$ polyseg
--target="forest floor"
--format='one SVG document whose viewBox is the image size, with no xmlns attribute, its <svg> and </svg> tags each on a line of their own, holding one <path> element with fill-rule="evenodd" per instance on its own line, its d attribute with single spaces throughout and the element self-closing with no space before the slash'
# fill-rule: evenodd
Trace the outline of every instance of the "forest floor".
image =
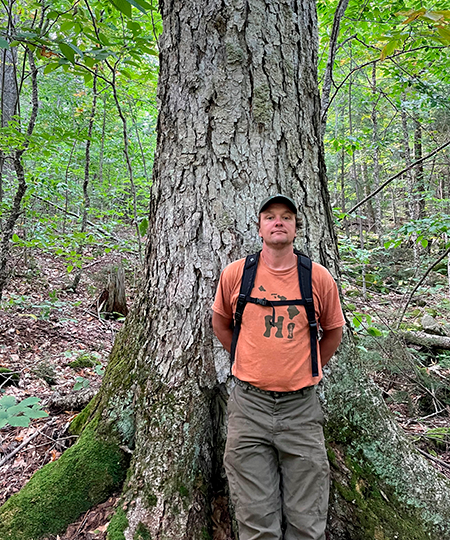
<svg viewBox="0 0 450 540">
<path fill-rule="evenodd" d="M 130 255 L 109 254 L 93 260 L 86 268 L 76 293 L 66 290 L 72 279 L 60 259 L 43 253 L 34 256 L 33 265 L 27 262 L 21 275 L 17 272 L 5 292 L 0 311 L 0 367 L 11 369 L 18 377 L 15 385 L 4 384 L 6 379 L 0 378 L 0 388 L 18 401 L 31 396 L 38 397 L 49 416 L 32 421 L 28 427 L 5 427 L 0 430 L 0 505 L 21 488 L 38 468 L 59 457 L 63 451 L 76 440 L 68 434 L 68 426 L 77 413 L 84 407 L 100 386 L 102 370 L 106 365 L 115 336 L 123 323 L 104 320 L 98 316 L 95 301 L 105 285 L 109 268 L 124 260 L 128 306 L 132 305 L 140 279 L 137 261 Z M 402 427 L 419 450 L 437 469 L 450 478 L 450 361 L 445 352 L 427 354 L 418 346 L 411 347 L 409 356 L 398 353 L 405 350 L 405 344 L 392 330 L 376 337 L 367 335 L 362 326 L 355 329 L 361 351 L 375 382 L 381 389 L 386 402 Z M 347 286 L 347 316 L 366 314 L 373 320 L 367 324 L 386 328 L 393 324 L 390 320 L 401 307 L 404 297 L 391 292 L 379 294 L 369 290 L 366 300 L 362 298 L 359 287 Z M 107 525 L 119 501 L 118 493 L 83 515 L 62 534 L 47 540 L 100 540 L 106 538 Z M 428 292 L 424 306 L 411 305 L 404 320 L 407 328 L 420 329 L 420 318 L 431 312 L 436 316 L 436 306 L 445 305 L 446 295 L 443 289 L 436 293 Z M 450 309 L 439 311 L 438 321 L 441 325 L 450 324 Z"/>
<path fill-rule="evenodd" d="M 38 397 L 50 416 L 32 421 L 28 427 L 16 427 L 6 426 L 0 430 L 0 505 L 21 488 L 37 470 L 47 463 L 58 459 L 62 452 L 76 440 L 68 434 L 68 425 L 100 387 L 102 371 L 106 364 L 116 335 L 123 323 L 100 318 L 95 303 L 106 284 L 109 269 L 121 261 L 125 269 L 128 307 L 132 304 L 139 279 L 139 265 L 132 255 L 118 255 L 111 252 L 90 262 L 86 267 L 76 292 L 67 290 L 73 279 L 73 274 L 68 274 L 61 259 L 47 254 L 35 254 L 32 265 L 20 274 L 16 271 L 5 292 L 0 311 L 0 368 L 8 368 L 16 374 L 18 381 L 13 386 L 0 377 L 0 386 L 18 402 L 30 396 Z M 106 537 L 106 528 L 118 500 L 113 496 L 84 515 L 63 534 L 57 537 L 61 540 L 102 539 Z M 83 388 L 74 390 L 76 383 Z M 24 442 L 24 447 L 14 454 Z"/>
</svg>

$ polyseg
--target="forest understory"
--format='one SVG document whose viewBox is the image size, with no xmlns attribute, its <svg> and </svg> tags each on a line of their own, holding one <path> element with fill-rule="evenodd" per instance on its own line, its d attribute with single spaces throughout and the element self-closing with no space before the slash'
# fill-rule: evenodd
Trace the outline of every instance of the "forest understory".
<svg viewBox="0 0 450 540">
<path fill-rule="evenodd" d="M 18 258 L 16 269 L 5 292 L 0 311 L 0 397 L 5 395 L 15 396 L 17 403 L 29 397 L 38 397 L 48 417 L 32 420 L 28 427 L 13 427 L 8 425 L 0 430 L 0 505 L 22 488 L 35 472 L 47 463 L 58 459 L 62 452 L 76 441 L 76 437 L 68 435 L 69 424 L 99 389 L 103 372 L 116 334 L 124 323 L 99 316 L 96 300 L 105 287 L 110 269 L 115 267 L 121 261 L 125 269 L 128 306 L 132 303 L 139 279 L 139 265 L 133 256 L 111 253 L 92 259 L 86 267 L 76 293 L 65 289 L 72 281 L 61 258 L 36 251 L 24 266 L 22 257 Z M 58 536 L 61 540 L 105 538 L 108 521 L 114 512 L 119 497 L 111 497 L 86 513 L 63 534 Z"/>
<path fill-rule="evenodd" d="M 2 394 L 14 396 L 18 402 L 29 397 L 38 397 L 49 416 L 31 421 L 28 427 L 5 426 L 0 431 L 0 505 L 21 488 L 37 470 L 50 461 L 57 460 L 63 451 L 77 440 L 67 432 L 69 424 L 99 388 L 103 371 L 116 334 L 123 323 L 100 317 L 95 303 L 106 282 L 109 270 L 122 259 L 125 270 L 128 305 L 131 306 L 139 281 L 139 265 L 133 257 L 110 253 L 91 260 L 75 293 L 65 289 L 71 280 L 62 261 L 48 254 L 36 252 L 25 262 L 18 253 L 16 269 L 5 292 L 0 311 L 0 373 L 0 384 Z M 440 472 L 450 478 L 450 350 L 439 347 L 427 347 L 405 342 L 405 332 L 442 338 L 450 337 L 450 303 L 448 297 L 448 281 L 445 265 L 431 272 L 418 291 L 411 299 L 398 329 L 398 320 L 410 292 L 409 282 L 414 264 L 411 249 L 398 249 L 385 256 L 377 255 L 377 264 L 364 266 L 366 290 L 362 290 L 361 267 L 352 263 L 351 252 L 343 255 L 342 279 L 345 311 L 370 375 L 382 391 L 386 403 L 402 428 L 418 449 Z M 119 492 L 81 516 L 62 535 L 48 537 L 48 540 L 90 540 L 106 538 L 107 525 L 119 501 Z"/>
</svg>

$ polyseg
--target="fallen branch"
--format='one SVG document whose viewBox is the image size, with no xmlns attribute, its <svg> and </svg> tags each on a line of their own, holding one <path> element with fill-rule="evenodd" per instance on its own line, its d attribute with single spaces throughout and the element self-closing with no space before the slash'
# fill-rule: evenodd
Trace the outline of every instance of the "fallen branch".
<svg viewBox="0 0 450 540">
<path fill-rule="evenodd" d="M 450 464 L 438 458 L 437 458 L 418 448 L 416 449 L 424 456 L 428 459 L 429 459 L 435 462 L 448 469 L 450 469 Z"/>
<path fill-rule="evenodd" d="M 398 334 L 401 337 L 406 341 L 413 344 L 424 346 L 430 348 L 436 348 L 450 350 L 450 337 L 444 336 L 433 335 L 422 332 L 403 331 L 399 331 Z"/>
<path fill-rule="evenodd" d="M 32 197 L 37 199 L 49 205 L 70 216 L 80 219 L 81 216 L 77 214 L 65 209 L 46 199 L 36 194 L 32 194 Z M 120 243 L 120 239 L 111 233 L 104 230 L 88 220 L 85 222 L 98 231 L 102 234 L 109 237 L 115 241 Z"/>
</svg>

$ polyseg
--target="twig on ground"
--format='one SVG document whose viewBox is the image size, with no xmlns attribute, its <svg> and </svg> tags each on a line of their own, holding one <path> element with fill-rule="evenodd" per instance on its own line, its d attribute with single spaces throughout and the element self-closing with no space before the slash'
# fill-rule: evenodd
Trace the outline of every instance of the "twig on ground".
<svg viewBox="0 0 450 540">
<path fill-rule="evenodd" d="M 417 419 L 417 421 L 422 421 L 432 417 L 440 414 L 443 412 L 447 411 L 447 408 L 444 408 L 439 411 L 435 412 L 423 417 Z"/>
<path fill-rule="evenodd" d="M 439 464 L 448 469 L 450 469 L 450 464 L 431 455 L 424 451 L 419 448 L 416 449 L 424 456 L 428 459 L 429 459 Z"/>
<path fill-rule="evenodd" d="M 0 389 L 7 383 L 12 380 L 13 376 L 13 375 L 18 374 L 20 375 L 21 372 L 20 371 L 16 371 L 14 372 L 13 371 L 6 373 L 2 373 L 3 376 L 7 376 L 7 377 L 0 385 Z"/>
<path fill-rule="evenodd" d="M 14 450 L 0 461 L 0 467 L 2 466 L 13 457 L 18 453 L 26 446 L 35 438 L 40 434 L 42 434 L 42 430 L 45 429 L 43 428 L 40 430 L 38 430 L 25 440 Z M 54 423 L 54 419 L 52 419 L 43 427 L 47 427 L 53 423 Z"/>
</svg>

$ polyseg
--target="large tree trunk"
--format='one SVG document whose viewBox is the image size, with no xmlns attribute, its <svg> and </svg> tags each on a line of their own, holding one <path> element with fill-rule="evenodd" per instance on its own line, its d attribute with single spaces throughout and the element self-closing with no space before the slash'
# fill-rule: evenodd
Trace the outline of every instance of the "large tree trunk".
<svg viewBox="0 0 450 540">
<path fill-rule="evenodd" d="M 258 246 L 256 215 L 259 201 L 270 193 L 285 192 L 297 201 L 303 223 L 299 247 L 338 275 L 338 258 L 329 205 L 321 142 L 316 74 L 317 25 L 314 2 L 214 0 L 179 0 L 161 3 L 164 24 L 161 51 L 159 134 L 152 201 L 146 287 L 115 344 L 99 396 L 77 418 L 72 429 L 83 433 L 78 443 L 31 480 L 22 492 L 8 500 L 0 512 L 0 538 L 20 540 L 42 538 L 46 532 L 55 532 L 124 479 L 126 456 L 133 452 L 123 489 L 122 502 L 110 526 L 110 539 L 206 539 L 212 534 L 212 504 L 223 503 L 224 482 L 220 467 L 228 358 L 212 335 L 209 312 L 221 268 Z M 330 456 L 334 472 L 334 487 L 330 508 L 330 539 L 400 538 L 404 540 L 449 538 L 450 506 L 449 484 L 410 448 L 374 388 L 365 380 L 352 340 L 348 336 L 326 382 L 326 403 Z M 95 481 L 91 473 L 84 484 L 85 466 L 99 468 Z M 75 491 L 68 497 L 67 482 L 76 482 Z M 63 499 L 65 515 L 60 518 Z"/>
</svg>

